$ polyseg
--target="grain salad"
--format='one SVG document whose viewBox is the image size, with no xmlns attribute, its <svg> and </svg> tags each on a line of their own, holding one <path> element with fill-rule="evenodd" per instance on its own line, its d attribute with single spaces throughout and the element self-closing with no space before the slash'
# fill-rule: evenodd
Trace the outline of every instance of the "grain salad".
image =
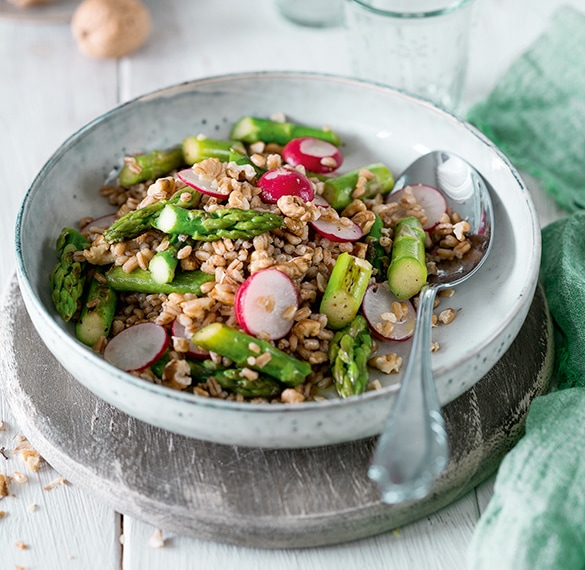
<svg viewBox="0 0 585 570">
<path fill-rule="evenodd" d="M 381 387 L 379 380 L 369 380 L 372 368 L 379 374 L 398 374 L 403 362 L 386 341 L 401 341 L 413 335 L 417 293 L 442 260 L 459 259 L 471 248 L 468 223 L 446 206 L 433 188 L 410 186 L 393 193 L 394 177 L 383 162 L 343 171 L 342 145 L 334 131 L 297 125 L 280 120 L 245 117 L 233 125 L 229 140 L 210 139 L 204 134 L 187 138 L 177 147 L 126 158 L 117 178 L 98 190 L 115 211 L 96 220 L 90 213 L 75 228 L 65 228 L 57 241 L 58 261 L 51 275 L 52 298 L 62 319 L 75 323 L 77 337 L 111 363 L 144 380 L 205 397 L 251 402 L 292 403 L 321 400 L 332 391 L 343 398 Z M 455 309 L 440 307 L 434 317 L 434 326 L 449 324 L 456 316 Z"/>
</svg>

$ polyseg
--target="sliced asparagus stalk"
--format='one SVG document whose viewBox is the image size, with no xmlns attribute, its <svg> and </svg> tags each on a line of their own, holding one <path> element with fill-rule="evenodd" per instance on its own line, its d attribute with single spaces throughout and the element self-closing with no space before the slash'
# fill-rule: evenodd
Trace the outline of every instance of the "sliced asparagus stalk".
<svg viewBox="0 0 585 570">
<path fill-rule="evenodd" d="M 81 308 L 81 301 L 86 280 L 86 262 L 74 261 L 75 252 L 85 249 L 91 244 L 88 239 L 75 229 L 65 227 L 57 239 L 56 248 L 59 258 L 58 262 L 51 271 L 50 278 L 51 297 L 56 310 L 65 322 L 77 317 Z"/>
<path fill-rule="evenodd" d="M 126 273 L 121 267 L 117 266 L 111 268 L 105 275 L 108 283 L 114 290 L 119 291 L 136 292 L 152 294 L 165 293 L 163 294 L 178 293 L 190 293 L 201 296 L 201 286 L 205 283 L 213 280 L 214 276 L 203 272 L 199 270 L 178 272 L 170 283 L 157 283 L 149 271 L 138 268 L 130 273 Z"/>
<path fill-rule="evenodd" d="M 162 379 L 164 370 L 165 367 L 170 360 L 170 355 L 167 350 L 155 363 L 150 366 L 150 370 L 159 378 Z"/>
<path fill-rule="evenodd" d="M 407 217 L 400 220 L 396 225 L 390 265 L 387 273 L 388 283 L 392 292 L 400 299 L 408 299 L 417 294 L 425 283 L 427 279 L 427 270 L 425 260 L 425 245 L 426 235 L 418 218 L 414 217 Z"/>
<path fill-rule="evenodd" d="M 335 387 L 339 395 L 344 398 L 364 393 L 369 377 L 367 366 L 368 360 L 373 350 L 373 343 L 367 322 L 363 316 L 357 315 L 348 326 L 336 332 L 329 346 L 329 358 L 331 365 L 331 370 L 334 380 Z"/>
<path fill-rule="evenodd" d="M 378 194 L 388 194 L 394 186 L 394 178 L 388 167 L 381 163 L 375 163 L 351 171 L 336 177 L 326 179 L 323 196 L 331 206 L 337 210 L 342 210 L 352 202 L 358 179 L 362 170 L 367 170 L 372 173 L 373 177 L 365 183 L 365 193 L 358 197 L 362 199 L 370 198 Z"/>
<path fill-rule="evenodd" d="M 300 125 L 288 122 L 278 122 L 267 119 L 245 116 L 240 119 L 233 125 L 230 136 L 233 140 L 239 140 L 248 143 L 252 143 L 262 141 L 267 143 L 272 142 L 283 145 L 295 138 L 309 136 L 325 140 L 337 146 L 340 144 L 339 138 L 332 130 L 321 129 Z"/>
<path fill-rule="evenodd" d="M 202 194 L 194 190 L 183 188 L 175 193 L 169 200 L 160 200 L 142 208 L 131 211 L 114 222 L 104 233 L 104 239 L 109 243 L 114 243 L 134 238 L 150 229 L 153 219 L 159 214 L 166 204 L 177 204 L 185 208 L 189 208 L 196 207 L 199 203 Z"/>
<path fill-rule="evenodd" d="M 191 339 L 192 343 L 230 359 L 240 368 L 248 367 L 261 373 L 266 374 L 289 386 L 294 386 L 302 383 L 311 370 L 310 363 L 298 360 L 275 347 L 269 342 L 244 333 L 222 323 L 217 322 L 206 326 L 196 332 Z"/>
<path fill-rule="evenodd" d="M 169 238 L 169 244 L 166 250 L 157 252 L 153 257 L 149 263 L 149 270 L 152 275 L 154 281 L 161 284 L 170 283 L 174 279 L 177 266 L 179 262 L 178 255 L 179 251 L 188 244 L 188 241 L 179 240 L 177 234 Z"/>
<path fill-rule="evenodd" d="M 328 327 L 332 329 L 339 329 L 349 324 L 356 316 L 369 283 L 373 268 L 368 261 L 343 252 L 338 257 L 330 277 L 320 305 L 320 312 L 326 314 L 328 321 Z"/>
<path fill-rule="evenodd" d="M 238 148 L 240 147 L 232 147 L 229 157 L 229 162 L 234 162 L 238 165 L 249 165 L 253 167 L 259 177 L 260 176 L 267 171 L 253 163 L 249 156 L 243 151 Z"/>
<path fill-rule="evenodd" d="M 164 251 L 158 252 L 154 255 L 149 264 L 148 268 L 153 280 L 157 283 L 162 284 L 166 284 L 172 282 L 175 276 L 176 268 L 178 264 L 178 260 L 177 255 L 178 247 L 175 245 Z"/>
<path fill-rule="evenodd" d="M 274 213 L 250 209 L 246 210 L 235 208 L 221 208 L 209 213 L 203 210 L 189 210 L 169 204 L 165 206 L 158 217 L 152 223 L 153 227 L 169 234 L 185 234 L 196 240 L 207 241 L 214 241 L 224 238 L 239 239 L 237 238 L 247 239 L 271 230 L 282 227 L 283 223 L 282 217 Z"/>
<path fill-rule="evenodd" d="M 191 136 L 184 139 L 182 143 L 182 150 L 186 164 L 190 166 L 207 158 L 216 158 L 223 162 L 231 160 L 233 151 L 242 153 L 245 156 L 245 149 L 241 143 L 234 141 L 215 139 L 205 137 Z"/>
<path fill-rule="evenodd" d="M 126 157 L 124 166 L 120 172 L 119 177 L 119 182 L 121 186 L 128 187 L 138 183 L 143 182 L 161 177 L 178 168 L 185 163 L 183 151 L 180 145 L 172 148 L 163 150 L 155 150 L 145 154 Z"/>
<path fill-rule="evenodd" d="M 107 337 L 109 333 L 114 317 L 117 305 L 117 294 L 109 285 L 101 273 L 96 271 L 90 281 L 87 293 L 82 308 L 80 318 L 76 325 L 76 336 L 83 343 L 89 346 L 94 346 L 101 337 Z"/>
</svg>

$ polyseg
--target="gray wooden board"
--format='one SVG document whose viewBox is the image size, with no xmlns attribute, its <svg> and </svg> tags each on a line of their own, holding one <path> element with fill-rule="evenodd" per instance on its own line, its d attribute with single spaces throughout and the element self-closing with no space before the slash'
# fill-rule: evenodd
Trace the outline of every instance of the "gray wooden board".
<svg viewBox="0 0 585 570">
<path fill-rule="evenodd" d="M 470 390 L 443 408 L 452 452 L 448 467 L 427 498 L 402 507 L 382 504 L 366 473 L 376 438 L 320 448 L 289 450 L 269 450 L 220 445 L 191 439 L 159 429 L 128 416 L 94 396 L 62 368 L 42 343 L 31 323 L 15 279 L 6 288 L 0 311 L 0 383 L 19 427 L 44 458 L 68 480 L 118 511 L 169 531 L 209 540 L 263 548 L 315 547 L 349 541 L 388 531 L 435 512 L 468 492 L 494 472 L 502 458 L 522 435 L 525 416 L 532 399 L 547 390 L 551 377 L 553 356 L 551 322 L 542 291 L 538 289 L 528 316 L 516 340 L 491 371 Z"/>
</svg>

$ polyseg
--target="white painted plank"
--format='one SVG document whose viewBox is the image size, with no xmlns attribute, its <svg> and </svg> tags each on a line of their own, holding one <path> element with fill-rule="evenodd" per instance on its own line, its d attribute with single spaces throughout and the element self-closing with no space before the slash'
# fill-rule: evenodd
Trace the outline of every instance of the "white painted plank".
<svg viewBox="0 0 585 570">
<path fill-rule="evenodd" d="M 298 70 L 348 74 L 350 69 L 342 27 L 320 29 L 297 27 L 279 16 L 273 2 L 269 0 L 218 2 L 214 0 L 199 0 L 195 2 L 157 2 L 152 0 L 148 2 L 155 26 L 152 36 L 143 48 L 121 66 L 121 96 L 123 100 L 172 84 L 214 75 L 248 71 L 279 70 Z"/>
<path fill-rule="evenodd" d="M 367 568 L 371 570 L 398 570 L 423 568 L 427 570 L 461 570 L 465 568 L 463 554 L 474 527 L 476 510 L 474 493 L 470 493 L 438 514 L 389 533 L 363 540 L 332 547 L 305 549 L 277 550 L 260 550 L 197 540 L 163 532 L 164 544 L 161 548 L 155 548 L 149 543 L 157 529 L 128 517 L 124 518 L 124 561 L 123 570 L 141 570 L 145 568 L 172 568 L 176 570 L 186 570 L 192 568 L 204 568 L 208 570 L 254 570 L 259 567 L 283 570 L 337 570 L 341 568 Z"/>
<path fill-rule="evenodd" d="M 0 511 L 6 513 L 0 519 L 0 568 L 16 567 L 56 569 L 65 567 L 73 569 L 104 568 L 118 568 L 121 556 L 119 540 L 120 516 L 69 484 L 55 484 L 54 488 L 44 489 L 59 479 L 59 474 L 43 461 L 38 471 L 32 471 L 19 453 L 13 453 L 21 434 L 4 401 L 0 396 L 0 419 L 3 423 L 3 428 L 0 432 L 0 448 L 4 450 L 0 457 L 0 474 L 7 475 L 12 478 L 9 487 L 10 495 L 0 499 Z"/>
<path fill-rule="evenodd" d="M 10 253 L 3 252 L 0 258 L 0 288 L 13 272 L 14 258 L 12 254 L 13 232 L 16 214 L 26 190 L 43 164 L 62 142 L 79 128 L 115 104 L 117 95 L 116 81 L 117 73 L 116 62 L 91 60 L 78 54 L 67 24 L 53 24 L 49 25 L 20 22 L 0 21 L 0 131 L 0 190 L 3 205 L 0 209 L 0 243 L 10 244 Z"/>
<path fill-rule="evenodd" d="M 14 269 L 13 236 L 16 214 L 26 190 L 41 166 L 63 141 L 77 129 L 112 106 L 117 98 L 115 62 L 94 62 L 79 55 L 66 25 L 50 25 L 1 21 L 0 26 L 0 130 L 0 192 L 3 198 L 0 213 L 0 241 L 6 245 L 0 256 L 0 288 L 3 289 Z M 46 462 L 38 472 L 31 472 L 19 456 L 10 453 L 20 432 L 9 411 L 6 403 L 0 395 L 0 418 L 6 426 L 0 433 L 0 447 L 5 447 L 7 459 L 0 455 L 0 473 L 12 476 L 16 470 L 28 478 L 23 484 L 12 480 L 10 496 L 0 500 L 0 509 L 7 514 L 0 521 L 1 568 L 11 568 L 19 565 L 29 568 L 118 568 L 122 552 L 118 540 L 121 517 L 71 485 L 60 485 L 49 491 L 43 489 L 59 476 Z M 22 550 L 15 545 L 21 541 L 27 548 Z"/>
</svg>

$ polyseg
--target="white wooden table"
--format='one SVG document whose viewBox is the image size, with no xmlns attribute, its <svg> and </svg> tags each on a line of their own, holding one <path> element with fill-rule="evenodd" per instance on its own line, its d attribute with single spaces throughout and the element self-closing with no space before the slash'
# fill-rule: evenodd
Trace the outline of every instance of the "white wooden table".
<svg viewBox="0 0 585 570">
<path fill-rule="evenodd" d="M 13 233 L 17 209 L 35 174 L 54 151 L 72 132 L 117 104 L 160 87 L 205 76 L 252 70 L 303 70 L 349 74 L 346 42 L 341 28 L 318 30 L 298 28 L 280 18 L 270 0 L 169 0 L 149 3 L 155 26 L 147 45 L 127 59 L 98 61 L 79 55 L 67 24 L 0 19 L 0 241 L 0 287 L 6 284 L 14 272 Z M 155 549 L 150 540 L 156 529 L 150 525 L 116 513 L 73 485 L 59 485 L 49 491 L 42 489 L 60 476 L 47 463 L 36 473 L 29 472 L 20 459 L 10 453 L 20 432 L 0 394 L 0 474 L 24 473 L 29 481 L 10 485 L 13 495 L 0 500 L 0 511 L 7 513 L 0 521 L 0 570 L 17 568 L 123 570 L 170 568 L 236 569 L 271 568 L 276 570 L 357 568 L 382 569 L 465 569 L 465 553 L 476 522 L 491 496 L 493 480 L 488 481 L 456 503 L 427 518 L 392 533 L 344 545 L 317 549 L 265 551 L 199 541 L 163 532 L 164 547 Z M 464 108 L 486 96 L 512 61 L 539 35 L 562 0 L 480 0 L 472 41 L 471 64 Z M 532 180 L 528 180 L 544 225 L 561 214 Z M 569 3 L 585 13 L 585 0 L 574 0 Z"/>
</svg>

